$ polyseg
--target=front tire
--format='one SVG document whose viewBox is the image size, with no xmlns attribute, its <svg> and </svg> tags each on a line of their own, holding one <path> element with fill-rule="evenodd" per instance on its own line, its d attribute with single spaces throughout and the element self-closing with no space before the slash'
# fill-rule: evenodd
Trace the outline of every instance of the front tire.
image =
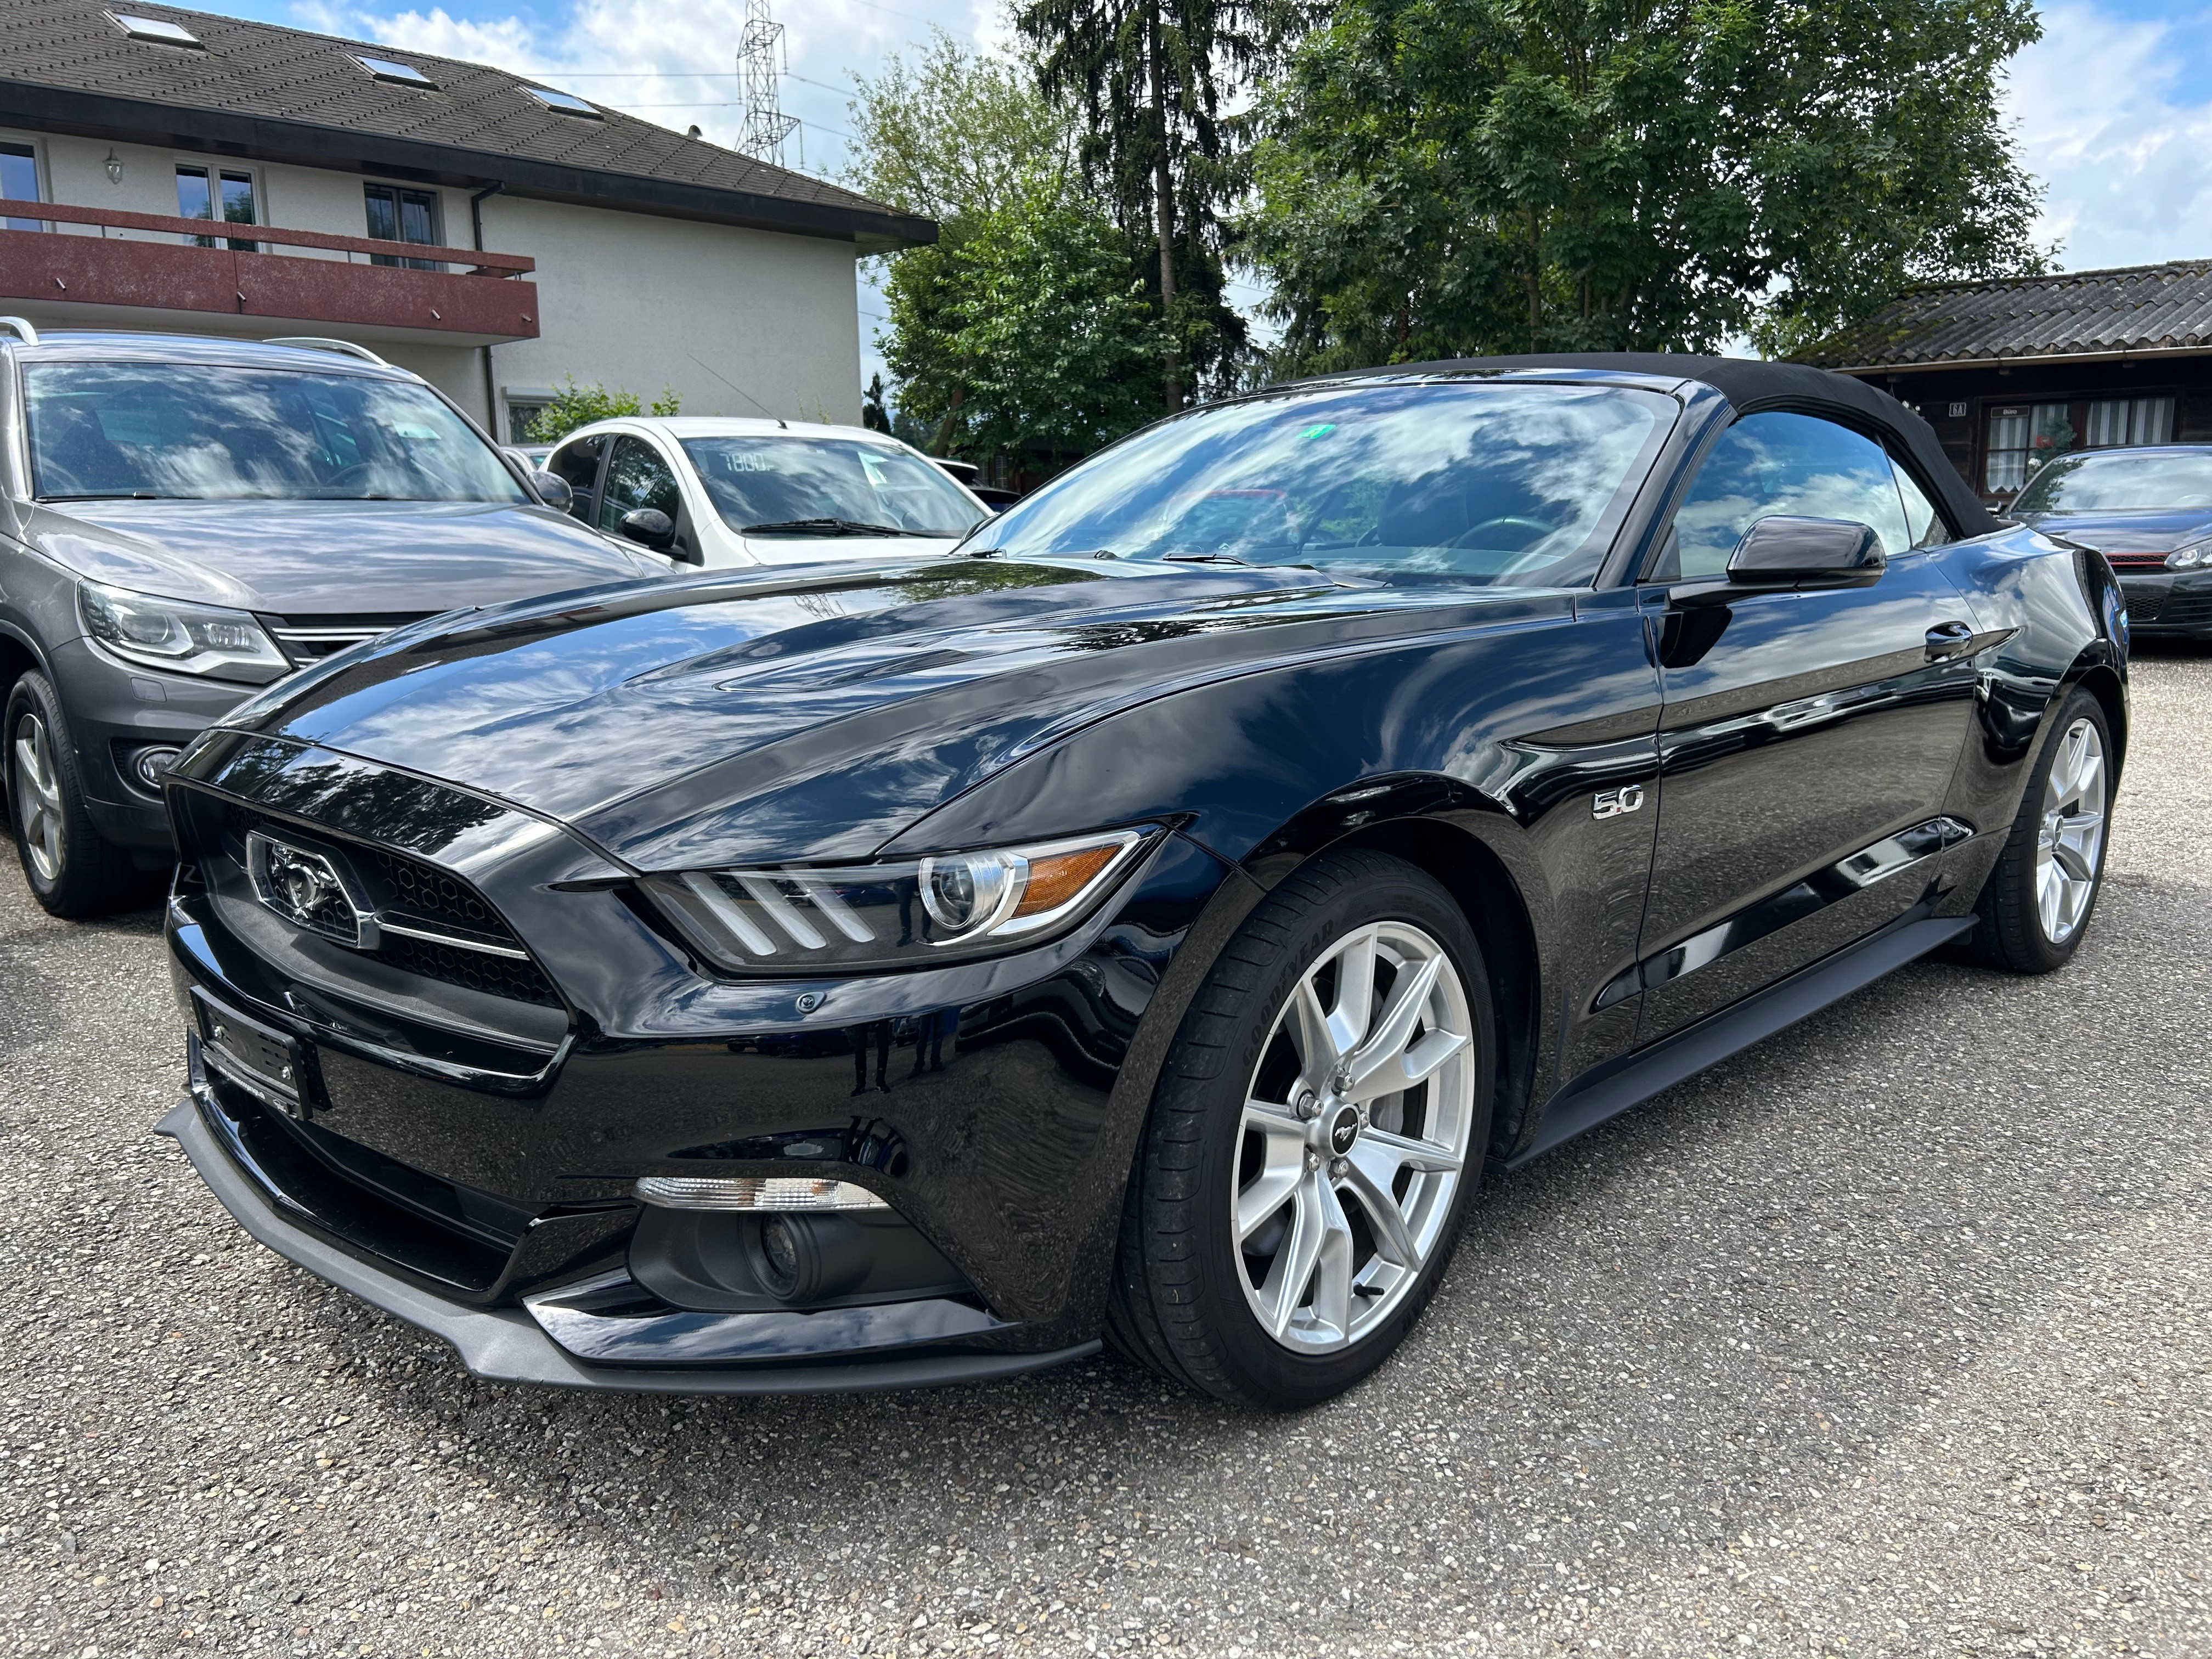
<svg viewBox="0 0 2212 1659">
<path fill-rule="evenodd" d="M 1168 1055 L 1129 1188 L 1109 1305 L 1109 1334 L 1118 1349 L 1164 1374 L 1231 1402 L 1281 1409 L 1312 1406 L 1343 1392 L 1376 1369 L 1412 1328 L 1448 1264 L 1486 1154 L 1496 1062 L 1490 979 L 1474 933 L 1451 896 L 1416 866 L 1376 852 L 1328 854 L 1285 879 L 1243 925 L 1200 988 Z"/>
<path fill-rule="evenodd" d="M 2111 734 L 2104 708 L 2092 694 L 2077 687 L 2064 702 L 2031 772 L 2003 852 L 1988 879 L 1975 907 L 1980 920 L 1972 942 L 1972 955 L 1986 964 L 2023 974 L 2050 973 L 2070 962 L 2087 931 L 2104 874 L 2112 778 Z"/>
<path fill-rule="evenodd" d="M 140 907 L 152 896 L 153 883 L 125 851 L 103 840 L 90 819 L 71 742 L 54 687 L 41 675 L 33 672 L 18 678 L 7 700 L 4 723 L 0 725 L 0 760 L 4 768 L 9 825 L 27 881 L 39 903 L 52 915 L 66 919 L 93 917 Z"/>
</svg>

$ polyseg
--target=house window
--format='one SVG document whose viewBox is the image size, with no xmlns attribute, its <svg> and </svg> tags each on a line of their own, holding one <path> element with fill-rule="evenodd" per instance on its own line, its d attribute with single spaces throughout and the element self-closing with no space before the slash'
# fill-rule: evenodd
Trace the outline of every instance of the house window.
<svg viewBox="0 0 2212 1659">
<path fill-rule="evenodd" d="M 441 246 L 437 192 L 374 184 L 365 186 L 368 235 L 373 239 L 434 246 Z M 370 256 L 374 264 L 422 270 L 442 270 L 441 262 L 378 254 Z"/>
<path fill-rule="evenodd" d="M 2075 447 L 2076 435 L 2069 418 L 2069 406 L 2063 402 L 2024 406 L 1993 407 L 1989 410 L 1984 487 L 1987 491 L 2008 494 L 2019 490 L 2044 463 Z"/>
<path fill-rule="evenodd" d="M 258 223 L 253 178 L 250 173 L 179 163 L 176 169 L 179 216 L 248 225 Z M 185 237 L 186 244 L 211 248 L 217 246 L 217 239 L 210 236 Z M 227 246 L 233 251 L 256 252 L 256 243 L 231 238 Z"/>
<path fill-rule="evenodd" d="M 550 405 L 550 398 L 527 400 L 510 397 L 506 403 L 507 420 L 510 442 L 519 444 L 532 443 L 531 429 L 537 417 Z"/>
<path fill-rule="evenodd" d="M 2172 397 L 2093 400 L 2088 408 L 2087 447 L 2160 445 L 2172 442 L 2174 401 Z"/>
<path fill-rule="evenodd" d="M 12 200 L 33 201 L 43 200 L 39 185 L 36 153 L 32 146 L 21 143 L 0 142 L 0 196 Z M 3 222 L 6 229 L 36 231 L 41 229 L 43 222 L 10 217 Z"/>
</svg>

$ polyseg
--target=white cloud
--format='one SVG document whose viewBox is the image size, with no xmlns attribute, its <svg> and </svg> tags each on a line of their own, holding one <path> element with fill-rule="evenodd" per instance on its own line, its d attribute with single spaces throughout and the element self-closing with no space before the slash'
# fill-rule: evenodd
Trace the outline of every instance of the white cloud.
<svg viewBox="0 0 2212 1659">
<path fill-rule="evenodd" d="M 2045 40 L 2020 54 L 2012 69 L 2007 113 L 2017 122 L 2023 161 L 2049 188 L 2044 212 L 2031 233 L 2038 243 L 2063 240 L 2060 264 L 2075 270 L 2212 255 L 2212 108 L 2201 73 L 2207 15 L 2197 12 L 2155 21 L 2132 21 L 2097 5 L 2070 3 L 2044 11 Z"/>
</svg>

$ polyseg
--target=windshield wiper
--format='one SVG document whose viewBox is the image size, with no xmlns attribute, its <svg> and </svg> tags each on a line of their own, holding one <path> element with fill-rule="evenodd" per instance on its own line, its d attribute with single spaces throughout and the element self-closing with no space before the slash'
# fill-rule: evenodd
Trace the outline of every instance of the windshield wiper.
<svg viewBox="0 0 2212 1659">
<path fill-rule="evenodd" d="M 1250 562 L 1233 554 L 1218 551 L 1172 553 L 1160 556 L 1164 562 L 1219 563 L 1249 567 Z"/>
<path fill-rule="evenodd" d="M 811 532 L 848 536 L 874 535 L 925 537 L 934 538 L 932 532 L 831 517 L 823 517 L 744 526 L 742 533 L 800 533 Z"/>
<path fill-rule="evenodd" d="M 157 492 L 144 490 L 92 492 L 47 495 L 38 497 L 40 501 L 82 501 L 186 499 L 166 496 Z"/>
</svg>

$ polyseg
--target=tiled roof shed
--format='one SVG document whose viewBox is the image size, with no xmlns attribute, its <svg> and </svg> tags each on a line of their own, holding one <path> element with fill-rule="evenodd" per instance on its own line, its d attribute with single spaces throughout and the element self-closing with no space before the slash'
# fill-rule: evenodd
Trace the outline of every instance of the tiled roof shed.
<svg viewBox="0 0 2212 1659">
<path fill-rule="evenodd" d="M 477 190 L 496 184 L 514 195 L 856 241 L 863 252 L 934 242 L 936 225 L 854 193 L 599 106 L 589 113 L 564 113 L 531 94 L 532 81 L 487 66 L 137 0 L 112 10 L 179 26 L 196 44 L 180 45 L 131 38 L 107 9 L 80 0 L 0 0 L 0 124 L 124 142 L 208 149 L 249 158 L 367 172 Z M 378 77 L 355 54 L 395 61 L 421 74 L 428 87 Z"/>
<path fill-rule="evenodd" d="M 2143 354 L 2212 352 L 2212 260 L 2193 260 L 2142 266 L 1987 281 L 1933 284 L 1911 290 L 1892 304 L 1800 353 L 1798 362 L 1844 371 L 1895 373 L 2022 361 L 2063 362 L 2130 357 Z"/>
</svg>

